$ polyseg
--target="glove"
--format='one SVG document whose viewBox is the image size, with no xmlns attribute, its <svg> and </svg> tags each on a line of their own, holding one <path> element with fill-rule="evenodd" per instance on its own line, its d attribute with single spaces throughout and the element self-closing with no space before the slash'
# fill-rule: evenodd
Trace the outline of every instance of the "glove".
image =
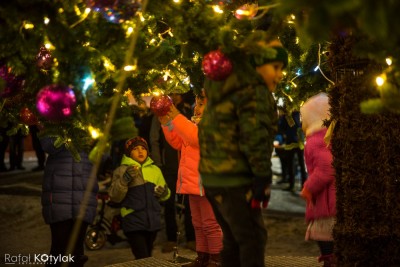
<svg viewBox="0 0 400 267">
<path fill-rule="evenodd" d="M 167 187 L 167 185 L 161 186 L 162 185 L 157 185 L 154 189 L 154 194 L 157 198 L 161 198 L 165 197 L 168 192 Z"/>
<path fill-rule="evenodd" d="M 256 177 L 253 184 L 253 195 L 251 201 L 251 207 L 252 209 L 256 209 L 267 208 L 269 203 L 271 191 L 271 186 L 267 181 L 267 179 L 259 177 Z"/>
<path fill-rule="evenodd" d="M 127 183 L 125 184 L 129 184 L 137 174 L 138 172 L 138 167 L 134 166 L 128 166 L 124 174 L 123 175 L 123 180 Z"/>
</svg>

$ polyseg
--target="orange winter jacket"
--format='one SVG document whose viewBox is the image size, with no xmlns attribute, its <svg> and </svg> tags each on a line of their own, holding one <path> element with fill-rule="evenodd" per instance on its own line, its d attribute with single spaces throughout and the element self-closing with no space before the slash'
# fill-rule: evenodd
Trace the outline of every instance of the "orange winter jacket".
<svg viewBox="0 0 400 267">
<path fill-rule="evenodd" d="M 176 189 L 176 193 L 181 194 L 190 194 L 204 196 L 204 190 L 198 169 L 200 158 L 200 154 L 197 125 L 189 120 L 181 114 L 180 114 L 167 124 L 162 126 L 165 137 L 168 143 L 175 149 L 180 150 L 181 154 L 178 173 Z"/>
</svg>

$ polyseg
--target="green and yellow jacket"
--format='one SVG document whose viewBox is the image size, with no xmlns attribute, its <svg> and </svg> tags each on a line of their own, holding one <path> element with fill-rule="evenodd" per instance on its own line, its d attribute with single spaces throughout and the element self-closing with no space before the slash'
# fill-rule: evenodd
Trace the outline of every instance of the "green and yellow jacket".
<svg viewBox="0 0 400 267">
<path fill-rule="evenodd" d="M 167 185 L 161 171 L 153 162 L 151 158 L 147 157 L 146 161 L 142 164 L 124 155 L 121 162 L 121 166 L 114 171 L 113 178 L 113 182 L 109 190 L 111 200 L 116 199 L 120 199 L 119 194 L 124 194 L 121 202 L 122 228 L 124 232 L 139 231 L 157 231 L 162 228 L 161 221 L 161 206 L 159 202 L 167 200 L 170 196 L 170 191 L 167 187 L 167 194 L 160 199 L 157 198 L 154 193 L 154 188 L 158 185 L 163 186 Z M 133 177 L 132 181 L 124 185 L 122 177 L 128 166 L 137 166 L 139 173 Z"/>
</svg>

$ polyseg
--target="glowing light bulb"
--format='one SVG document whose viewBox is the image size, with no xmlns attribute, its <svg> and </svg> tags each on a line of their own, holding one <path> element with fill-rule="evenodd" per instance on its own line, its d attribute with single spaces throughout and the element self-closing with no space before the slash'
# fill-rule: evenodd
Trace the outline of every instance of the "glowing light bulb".
<svg viewBox="0 0 400 267">
<path fill-rule="evenodd" d="M 95 80 L 90 77 L 88 77 L 84 79 L 83 92 L 85 93 L 89 87 L 93 84 Z"/>
<path fill-rule="evenodd" d="M 47 25 L 50 21 L 50 19 L 46 17 L 44 19 L 44 23 Z"/>
<path fill-rule="evenodd" d="M 33 29 L 34 27 L 34 25 L 33 24 L 28 22 L 24 22 L 24 25 L 23 25 L 25 29 Z"/>
<path fill-rule="evenodd" d="M 223 12 L 223 11 L 218 5 L 214 5 L 213 8 L 214 12 L 222 14 Z"/>
<path fill-rule="evenodd" d="M 45 48 L 49 50 L 54 50 L 55 47 L 50 43 L 48 42 L 44 44 Z"/>
<path fill-rule="evenodd" d="M 124 70 L 127 71 L 131 71 L 136 70 L 137 66 L 136 68 L 136 65 L 128 65 L 124 67 Z"/>
<path fill-rule="evenodd" d="M 379 76 L 377 77 L 376 78 L 376 83 L 378 86 L 382 86 L 383 85 L 385 81 L 384 77 L 380 76 Z"/>
<path fill-rule="evenodd" d="M 392 65 L 392 59 L 390 58 L 386 58 L 386 62 L 389 66 Z"/>
<path fill-rule="evenodd" d="M 99 138 L 100 134 L 100 131 L 97 129 L 91 126 L 88 127 L 88 128 L 91 135 L 93 139 L 95 139 Z"/>
</svg>

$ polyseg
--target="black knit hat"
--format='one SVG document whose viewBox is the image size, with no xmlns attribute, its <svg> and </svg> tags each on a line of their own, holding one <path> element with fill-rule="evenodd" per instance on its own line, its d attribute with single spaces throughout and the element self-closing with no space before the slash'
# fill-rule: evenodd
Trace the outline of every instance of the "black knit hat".
<svg viewBox="0 0 400 267">
<path fill-rule="evenodd" d="M 139 136 L 132 138 L 126 141 L 125 146 L 125 155 L 129 157 L 130 157 L 131 153 L 134 147 L 141 145 L 142 146 L 149 152 L 148 144 L 147 143 L 145 139 Z"/>
</svg>

